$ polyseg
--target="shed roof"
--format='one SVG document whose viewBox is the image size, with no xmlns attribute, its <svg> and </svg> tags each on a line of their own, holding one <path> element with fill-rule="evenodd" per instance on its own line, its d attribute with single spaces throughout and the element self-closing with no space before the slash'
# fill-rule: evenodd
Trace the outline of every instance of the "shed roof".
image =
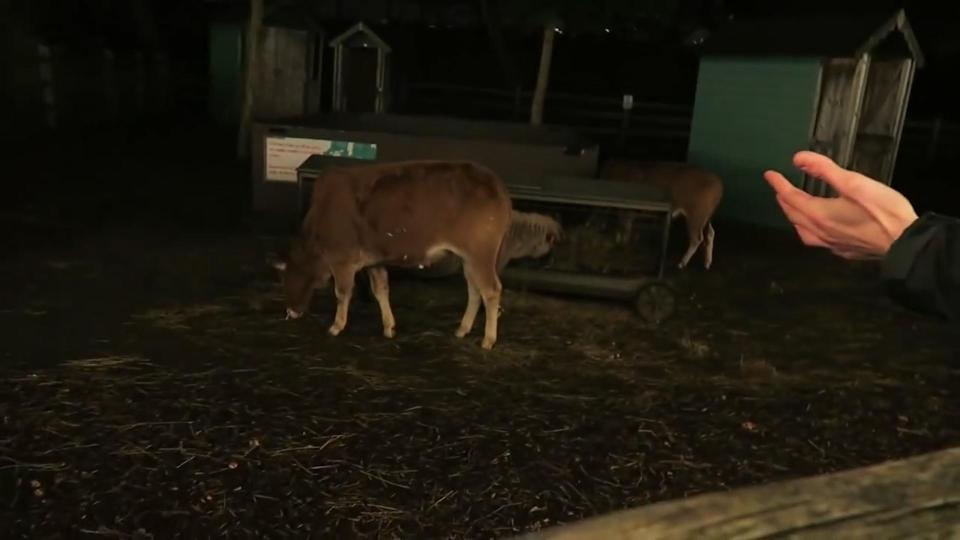
<svg viewBox="0 0 960 540">
<path fill-rule="evenodd" d="M 704 55 L 787 56 L 813 56 L 822 57 L 855 56 L 870 51 L 894 31 L 900 32 L 918 66 L 924 65 L 924 57 L 903 9 L 893 14 L 866 13 L 859 15 L 828 15 L 739 20 L 721 27 L 716 34 L 705 41 L 702 51 Z"/>
<path fill-rule="evenodd" d="M 325 27 L 313 12 L 298 4 L 276 4 L 268 2 L 265 6 L 262 22 L 264 26 L 304 30 L 321 33 L 325 33 Z M 238 24 L 245 25 L 249 19 L 249 5 L 218 0 L 207 0 L 213 14 L 213 22 Z"/>
<path fill-rule="evenodd" d="M 358 22 L 347 30 L 339 35 L 330 40 L 329 47 L 335 47 L 348 45 L 348 40 L 358 33 L 364 34 L 373 44 L 377 48 L 391 53 L 391 47 L 384 41 L 371 29 L 367 25 L 362 22 Z"/>
</svg>

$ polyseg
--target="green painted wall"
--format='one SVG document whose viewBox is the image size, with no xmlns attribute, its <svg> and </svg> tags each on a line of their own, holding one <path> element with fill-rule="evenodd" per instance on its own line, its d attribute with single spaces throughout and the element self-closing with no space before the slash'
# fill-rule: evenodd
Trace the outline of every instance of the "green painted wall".
<svg viewBox="0 0 960 540">
<path fill-rule="evenodd" d="M 789 226 L 777 204 L 772 191 L 762 177 L 762 171 L 772 168 L 779 170 L 796 182 L 799 178 L 792 164 L 792 154 L 808 147 L 810 129 L 814 118 L 820 60 L 816 58 L 708 58 L 702 58 L 699 74 L 688 149 L 688 161 L 716 171 L 724 182 L 724 197 L 717 212 L 719 216 L 756 224 L 778 227 Z"/>
<path fill-rule="evenodd" d="M 239 117 L 243 51 L 243 37 L 244 28 L 242 24 L 229 22 L 211 23 L 209 38 L 209 100 L 208 104 L 211 115 L 221 124 L 232 125 L 239 121 Z"/>
</svg>

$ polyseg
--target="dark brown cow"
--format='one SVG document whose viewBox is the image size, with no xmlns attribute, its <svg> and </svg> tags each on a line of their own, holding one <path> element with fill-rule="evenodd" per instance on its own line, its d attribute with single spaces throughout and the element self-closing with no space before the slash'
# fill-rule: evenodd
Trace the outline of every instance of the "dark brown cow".
<svg viewBox="0 0 960 540">
<path fill-rule="evenodd" d="M 286 260 L 275 265 L 281 271 L 288 317 L 298 318 L 307 310 L 314 290 L 324 286 L 333 276 L 337 303 L 336 317 L 328 332 L 337 336 L 345 327 L 356 272 L 366 267 L 372 289 L 381 310 L 384 336 L 393 338 L 395 322 L 389 302 L 389 290 L 386 266 L 425 267 L 451 252 L 462 258 L 468 293 L 468 303 L 456 335 L 462 338 L 471 331 L 482 299 L 485 308 L 486 322 L 482 348 L 491 349 L 497 339 L 497 323 L 502 286 L 497 273 L 498 262 L 510 224 L 512 204 L 504 182 L 490 170 L 474 163 L 453 161 L 409 161 L 327 169 L 314 182 L 311 206 L 303 222 L 300 238 L 294 240 Z"/>
</svg>

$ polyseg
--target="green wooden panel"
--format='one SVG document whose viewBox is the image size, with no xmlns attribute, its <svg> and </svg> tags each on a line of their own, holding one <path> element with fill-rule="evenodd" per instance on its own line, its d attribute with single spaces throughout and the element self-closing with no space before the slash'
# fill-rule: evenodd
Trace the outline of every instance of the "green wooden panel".
<svg viewBox="0 0 960 540">
<path fill-rule="evenodd" d="M 703 58 L 700 68 L 688 150 L 688 161 L 718 172 L 725 184 L 724 198 L 718 210 L 719 216 L 751 223 L 779 227 L 789 226 L 778 206 L 771 190 L 762 177 L 763 171 L 771 168 L 780 170 L 796 182 L 799 177 L 792 165 L 792 154 L 808 147 L 810 130 L 814 118 L 819 76 L 819 58 Z"/>
<path fill-rule="evenodd" d="M 214 23 L 210 25 L 209 60 L 209 109 L 212 116 L 220 123 L 230 125 L 237 123 L 239 119 L 243 50 L 243 26 L 236 23 Z"/>
</svg>

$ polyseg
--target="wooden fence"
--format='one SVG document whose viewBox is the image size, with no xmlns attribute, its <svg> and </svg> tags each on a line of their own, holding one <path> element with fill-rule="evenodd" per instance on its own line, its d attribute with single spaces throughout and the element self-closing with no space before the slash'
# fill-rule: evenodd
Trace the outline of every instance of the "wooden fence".
<svg viewBox="0 0 960 540">
<path fill-rule="evenodd" d="M 905 459 L 830 474 L 678 499 L 620 511 L 519 536 L 519 540 L 635 540 L 758 538 L 955 538 L 960 531 L 960 448 L 952 448 Z"/>
<path fill-rule="evenodd" d="M 634 101 L 631 108 L 624 108 L 623 96 L 611 97 L 550 93 L 546 98 L 544 123 L 570 126 L 596 141 L 605 150 L 644 159 L 685 159 L 690 129 L 692 106 Z M 442 84 L 415 84 L 405 88 L 400 106 L 403 112 L 418 114 L 440 114 L 485 119 L 528 121 L 532 92 L 512 92 L 500 89 L 484 89 Z M 912 173 L 937 164 L 952 163 L 960 146 L 960 125 L 933 119 L 924 120 L 908 119 L 904 129 L 897 165 Z"/>
<path fill-rule="evenodd" d="M 117 51 L 93 45 L 56 46 L 35 38 L 21 37 L 0 43 L 0 68 L 4 76 L 0 77 L 0 113 L 5 118 L 1 130 L 9 133 L 127 125 L 151 118 L 161 118 L 172 110 L 174 101 L 183 101 L 182 97 L 198 96 L 205 97 L 205 90 L 192 78 L 183 76 L 164 54 L 151 54 L 138 50 Z"/>
</svg>

